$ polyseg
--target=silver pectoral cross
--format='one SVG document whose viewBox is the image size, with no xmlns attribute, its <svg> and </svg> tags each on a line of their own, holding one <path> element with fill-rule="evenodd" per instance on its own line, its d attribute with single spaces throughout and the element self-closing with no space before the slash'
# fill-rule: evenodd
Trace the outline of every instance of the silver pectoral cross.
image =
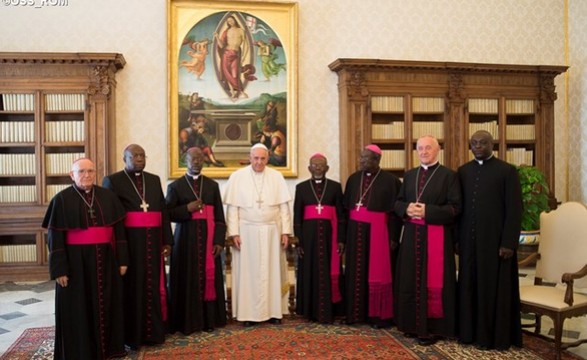
<svg viewBox="0 0 587 360">
<path fill-rule="evenodd" d="M 356 204 L 356 211 L 359 211 L 360 207 L 364 205 L 363 204 L 361 200 L 357 203 Z"/>
<path fill-rule="evenodd" d="M 149 208 L 149 204 L 147 203 L 143 200 L 142 201 L 142 202 L 140 206 L 143 210 L 143 212 L 147 212 L 148 211 L 147 209 Z"/>
<path fill-rule="evenodd" d="M 88 211 L 89 215 L 91 219 L 95 219 L 96 218 L 94 209 L 93 208 L 89 208 Z"/>
<path fill-rule="evenodd" d="M 319 204 L 315 207 L 319 215 L 320 213 L 321 215 L 321 212 L 324 207 L 319 203 L 317 203 Z"/>
</svg>

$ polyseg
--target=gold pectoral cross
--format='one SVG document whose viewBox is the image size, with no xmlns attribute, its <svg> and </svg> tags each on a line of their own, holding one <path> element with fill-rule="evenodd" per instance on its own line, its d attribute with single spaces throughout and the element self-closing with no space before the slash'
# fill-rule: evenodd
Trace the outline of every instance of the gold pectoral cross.
<svg viewBox="0 0 587 360">
<path fill-rule="evenodd" d="M 94 209 L 93 208 L 89 208 L 88 211 L 89 215 L 91 219 L 95 219 L 96 218 Z"/>
<path fill-rule="evenodd" d="M 150 204 L 146 203 L 143 199 L 142 202 L 140 206 L 143 210 L 143 212 L 147 212 L 148 207 L 149 209 L 149 205 Z"/>
<path fill-rule="evenodd" d="M 261 206 L 263 202 L 263 201 L 262 199 L 258 199 L 257 198 L 256 203 L 258 203 L 258 207 L 261 208 Z"/>
</svg>

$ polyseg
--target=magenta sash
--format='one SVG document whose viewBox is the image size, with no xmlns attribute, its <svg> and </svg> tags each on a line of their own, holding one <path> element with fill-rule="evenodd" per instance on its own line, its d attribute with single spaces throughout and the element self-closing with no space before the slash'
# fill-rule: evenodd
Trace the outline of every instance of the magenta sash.
<svg viewBox="0 0 587 360">
<path fill-rule="evenodd" d="M 388 220 L 388 214 L 383 212 L 378 212 L 370 211 L 361 206 L 358 211 L 354 207 L 350 212 L 350 219 L 356 221 L 370 224 L 371 228 L 370 234 L 368 279 L 369 287 L 369 293 L 368 316 L 377 318 L 386 319 L 393 317 L 393 295 L 389 236 L 387 224 Z"/>
<path fill-rule="evenodd" d="M 205 219 L 207 223 L 207 233 L 205 257 L 205 278 L 206 276 L 204 299 L 206 301 L 216 300 L 215 281 L 215 265 L 213 253 L 213 240 L 215 227 L 214 216 L 214 206 L 205 204 L 202 210 L 193 212 L 191 217 L 193 220 L 200 219 Z"/>
<path fill-rule="evenodd" d="M 436 225 L 426 224 L 424 220 L 420 219 L 410 219 L 411 223 L 428 227 L 427 228 L 427 268 L 428 308 L 428 318 L 440 318 L 444 317 L 442 296 L 444 267 L 444 227 L 440 225 Z"/>
<path fill-rule="evenodd" d="M 162 223 L 162 216 L 161 212 L 149 211 L 150 212 L 134 211 L 126 212 L 126 215 L 124 223 L 125 227 L 140 228 L 145 227 L 161 227 Z M 164 256 L 161 254 L 161 260 L 160 279 L 159 290 L 162 314 L 163 321 L 166 321 L 168 311 L 165 285 Z"/>
<path fill-rule="evenodd" d="M 162 217 L 161 212 L 150 212 L 132 211 L 126 213 L 124 225 L 127 227 L 160 227 L 162 224 Z"/>
<path fill-rule="evenodd" d="M 71 245 L 85 245 L 100 244 L 111 243 L 113 239 L 113 231 L 112 227 L 90 227 L 86 229 L 82 229 L 68 230 L 66 234 L 66 244 Z"/>
<path fill-rule="evenodd" d="M 330 270 L 332 303 L 340 302 L 342 298 L 339 287 L 340 265 L 340 257 L 337 251 L 338 245 L 338 223 L 336 209 L 334 206 L 326 205 L 321 207 L 321 213 L 318 213 L 317 206 L 315 205 L 307 205 L 304 209 L 304 220 L 313 219 L 322 219 L 330 221 L 332 230 L 331 247 L 331 263 Z"/>
</svg>

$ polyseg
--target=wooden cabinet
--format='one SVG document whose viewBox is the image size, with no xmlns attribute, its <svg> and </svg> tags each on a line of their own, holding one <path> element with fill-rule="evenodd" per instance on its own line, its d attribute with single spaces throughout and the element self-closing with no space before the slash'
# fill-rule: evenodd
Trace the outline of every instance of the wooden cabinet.
<svg viewBox="0 0 587 360">
<path fill-rule="evenodd" d="M 379 145 L 383 151 L 381 166 L 401 177 L 405 171 L 420 164 L 414 150 L 416 141 L 420 135 L 431 134 L 438 138 L 442 148 L 439 161 L 450 168 L 455 169 L 472 158 L 468 144 L 470 136 L 475 131 L 483 129 L 491 132 L 495 140 L 494 151 L 498 157 L 515 164 L 535 165 L 545 172 L 551 189 L 554 189 L 554 102 L 556 98 L 554 78 L 567 70 L 567 66 L 539 66 L 360 59 L 338 59 L 329 65 L 330 69 L 338 74 L 339 83 L 341 178 L 343 182 L 358 168 L 358 158 L 363 147 L 371 142 Z"/>
<path fill-rule="evenodd" d="M 40 226 L 48 203 L 55 194 L 72 183 L 68 173 L 74 160 L 84 156 L 95 160 L 98 180 L 111 171 L 115 163 L 115 73 L 126 65 L 122 54 L 106 53 L 0 53 L 0 281 L 42 280 L 48 279 L 46 233 Z"/>
</svg>

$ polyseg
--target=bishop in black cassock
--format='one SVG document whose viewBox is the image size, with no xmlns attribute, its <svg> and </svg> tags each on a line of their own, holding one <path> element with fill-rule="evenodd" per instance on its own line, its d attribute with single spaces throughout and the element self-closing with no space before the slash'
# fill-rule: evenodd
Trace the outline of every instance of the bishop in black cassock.
<svg viewBox="0 0 587 360">
<path fill-rule="evenodd" d="M 76 184 L 56 194 L 49 204 L 42 226 L 48 229 L 48 243 L 50 252 L 49 263 L 50 277 L 57 280 L 55 298 L 55 316 L 56 326 L 54 359 L 105 359 L 125 355 L 123 326 L 122 293 L 122 277 L 128 263 L 128 254 L 123 222 L 125 214 L 124 209 L 113 192 L 93 184 L 95 180 L 95 166 L 88 158 L 75 161 L 71 174 Z"/>
<path fill-rule="evenodd" d="M 346 323 L 369 322 L 375 327 L 386 327 L 391 325 L 393 314 L 393 293 L 392 284 L 394 261 L 394 249 L 398 244 L 401 228 L 401 219 L 395 215 L 393 209 L 401 184 L 400 180 L 393 174 L 380 168 L 381 151 L 376 145 L 368 145 L 361 153 L 360 163 L 361 169 L 350 176 L 347 181 L 344 193 L 344 205 L 348 215 L 345 256 L 345 293 Z"/>
<path fill-rule="evenodd" d="M 312 175 L 311 179 L 299 183 L 296 187 L 294 202 L 294 234 L 299 239 L 298 250 L 298 262 L 296 291 L 296 312 L 301 315 L 313 321 L 324 323 L 332 323 L 337 312 L 342 312 L 342 266 L 341 255 L 344 249 L 345 235 L 345 216 L 342 202 L 343 197 L 341 184 L 325 177 L 328 168 L 326 156 L 319 154 L 314 154 L 310 159 L 309 171 Z"/>
<path fill-rule="evenodd" d="M 226 306 L 222 263 L 220 255 L 224 247 L 226 235 L 226 225 L 218 183 L 200 173 L 205 158 L 200 148 L 190 148 L 187 153 L 188 173 L 169 184 L 167 191 L 166 200 L 171 220 L 177 224 L 174 233 L 174 245 L 171 256 L 170 287 L 171 331 L 180 331 L 187 335 L 199 330 L 211 331 L 226 324 Z"/>
<path fill-rule="evenodd" d="M 417 140 L 417 151 L 422 165 L 405 173 L 403 183 L 395 207 L 396 214 L 404 220 L 403 236 L 400 242 L 395 276 L 396 324 L 399 330 L 409 335 L 418 336 L 421 345 L 430 345 L 435 342 L 437 336 L 456 337 L 456 271 L 454 245 L 454 235 L 456 220 L 461 208 L 461 193 L 457 173 L 438 163 L 439 144 L 436 139 L 430 136 L 424 136 Z"/>
<path fill-rule="evenodd" d="M 129 249 L 129 268 L 124 278 L 125 343 L 134 349 L 143 344 L 160 344 L 164 342 L 167 331 L 167 289 L 164 265 L 164 258 L 170 251 L 173 242 L 170 223 L 159 177 L 144 171 L 146 161 L 145 150 L 140 145 L 132 144 L 125 148 L 123 156 L 126 169 L 103 178 L 103 186 L 113 191 L 121 201 L 126 211 L 125 227 Z"/>
<path fill-rule="evenodd" d="M 491 135 L 486 130 L 474 133 L 470 143 L 475 159 L 457 169 L 462 188 L 463 210 L 459 225 L 459 323 L 460 341 L 474 344 L 483 349 L 508 349 L 511 345 L 522 347 L 517 250 L 521 225 L 522 204 L 520 183 L 516 168 L 492 155 L 493 144 Z"/>
</svg>

